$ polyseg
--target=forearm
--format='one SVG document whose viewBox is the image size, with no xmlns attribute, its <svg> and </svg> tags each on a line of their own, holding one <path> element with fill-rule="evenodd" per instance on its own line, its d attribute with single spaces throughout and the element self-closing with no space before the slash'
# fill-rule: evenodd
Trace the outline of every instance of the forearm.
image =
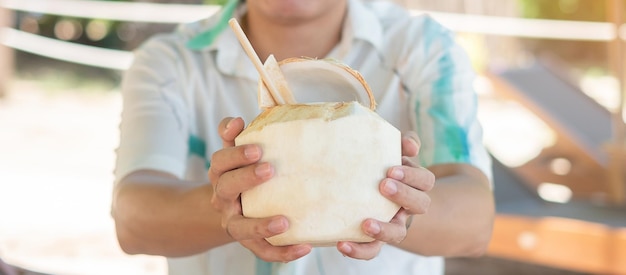
<svg viewBox="0 0 626 275">
<path fill-rule="evenodd" d="M 484 253 L 491 237 L 495 208 L 491 189 L 487 180 L 476 168 L 465 165 L 454 171 L 450 171 L 449 167 L 434 167 L 430 169 L 437 177 L 434 188 L 428 193 L 431 198 L 431 204 L 427 213 L 422 215 L 415 215 L 406 238 L 398 247 L 422 255 L 433 255 L 453 257 L 458 256 L 478 256 Z"/>
<path fill-rule="evenodd" d="M 116 187 L 113 198 L 112 214 L 114 219 L 119 243 L 123 250 L 130 254 L 149 254 L 175 257 L 196 254 L 232 241 L 227 235 L 220 225 L 220 216 L 210 204 L 212 189 L 209 184 L 203 184 L 181 181 L 170 175 L 153 171 L 140 171 L 132 174 L 123 179 Z"/>
</svg>

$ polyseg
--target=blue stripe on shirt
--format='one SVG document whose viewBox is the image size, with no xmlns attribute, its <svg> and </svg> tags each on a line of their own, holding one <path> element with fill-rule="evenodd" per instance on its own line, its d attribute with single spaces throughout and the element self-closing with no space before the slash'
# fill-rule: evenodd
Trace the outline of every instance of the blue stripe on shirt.
<svg viewBox="0 0 626 275">
<path fill-rule="evenodd" d="M 205 161 L 205 167 L 208 169 L 210 166 L 210 162 L 206 157 L 206 145 L 205 141 L 198 137 L 194 135 L 190 135 L 188 139 L 188 141 L 189 155 L 194 155 L 198 157 L 199 157 Z"/>
<path fill-rule="evenodd" d="M 455 65 L 450 54 L 446 53 L 438 62 L 439 68 L 439 79 L 433 84 L 431 97 L 432 105 L 428 112 L 434 119 L 435 123 L 434 128 L 435 142 L 437 143 L 433 163 L 439 163 L 451 161 L 458 161 L 467 162 L 469 158 L 469 149 L 467 137 L 467 129 L 458 124 L 455 118 L 456 114 L 455 105 L 452 101 L 454 96 L 454 87 L 453 82 Z"/>
<path fill-rule="evenodd" d="M 459 162 L 469 162 L 468 128 L 464 128 L 456 119 L 456 105 L 454 101 L 454 79 L 456 75 L 452 49 L 455 43 L 450 32 L 438 23 L 432 19 L 428 18 L 424 23 L 424 36 L 426 56 L 432 55 L 431 49 L 436 43 L 440 43 L 438 49 L 443 50 L 443 55 L 437 60 L 438 70 L 438 79 L 433 83 L 430 97 L 431 103 L 428 113 L 433 119 L 434 137 L 435 145 L 434 156 L 430 163 Z M 419 110 L 420 103 L 416 101 L 416 110 Z"/>
<path fill-rule="evenodd" d="M 429 56 L 431 47 L 435 41 L 436 42 L 441 36 L 443 30 L 444 31 L 443 27 L 437 22 L 433 19 L 429 17 L 425 17 L 424 20 L 423 34 L 424 48 L 425 56 Z"/>
<path fill-rule="evenodd" d="M 271 275 L 273 272 L 273 264 L 262 260 L 257 257 L 256 259 L 255 272 L 256 275 Z"/>
</svg>

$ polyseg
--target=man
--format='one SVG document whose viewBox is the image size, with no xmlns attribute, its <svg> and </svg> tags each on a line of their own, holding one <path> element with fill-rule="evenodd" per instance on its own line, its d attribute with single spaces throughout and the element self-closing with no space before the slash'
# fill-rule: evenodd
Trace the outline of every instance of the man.
<svg viewBox="0 0 626 275">
<path fill-rule="evenodd" d="M 181 26 L 176 32 L 150 40 L 136 52 L 136 60 L 123 81 L 124 107 L 112 210 L 120 245 L 127 252 L 168 256 L 170 274 L 443 274 L 443 256 L 474 256 L 483 254 L 491 235 L 494 208 L 490 182 L 490 160 L 481 142 L 481 130 L 476 118 L 476 97 L 472 89 L 473 73 L 465 55 L 454 42 L 452 34 L 428 17 L 412 18 L 402 9 L 389 3 L 348 0 L 249 0 L 242 4 L 231 0 L 220 14 L 198 23 Z M 270 246 L 264 239 L 288 230 L 290 222 L 283 216 L 254 219 L 243 218 L 239 194 L 273 177 L 273 164 L 258 162 L 263 153 L 257 145 L 234 146 L 234 139 L 258 113 L 256 102 L 257 73 L 232 32 L 226 28 L 226 22 L 232 15 L 238 19 L 262 61 L 271 53 L 279 60 L 302 56 L 337 59 L 360 71 L 374 92 L 380 115 L 405 133 L 402 143 L 403 165 L 391 168 L 380 184 L 380 193 L 403 207 L 390 222 L 366 219 L 361 228 L 376 240 L 370 243 L 339 242 L 336 247 L 314 249 L 308 244 L 279 247 Z"/>
</svg>

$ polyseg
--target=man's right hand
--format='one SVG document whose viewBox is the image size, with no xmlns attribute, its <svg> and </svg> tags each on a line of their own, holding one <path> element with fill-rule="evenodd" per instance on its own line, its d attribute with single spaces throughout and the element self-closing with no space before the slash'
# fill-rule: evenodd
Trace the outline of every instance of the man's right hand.
<svg viewBox="0 0 626 275">
<path fill-rule="evenodd" d="M 284 232 L 290 227 L 287 218 L 283 216 L 277 216 L 257 219 L 243 217 L 241 202 L 241 193 L 267 181 L 274 175 L 274 170 L 270 163 L 259 162 L 263 153 L 260 146 L 252 144 L 236 146 L 234 140 L 243 130 L 245 124 L 242 118 L 224 118 L 220 124 L 218 130 L 223 142 L 223 148 L 212 155 L 211 162 L 208 174 L 214 192 L 211 201 L 212 206 L 222 215 L 222 226 L 231 237 L 253 252 L 256 256 L 265 261 L 272 262 L 287 262 L 295 260 L 308 254 L 312 249 L 310 245 L 297 245 L 274 247 L 264 239 Z"/>
</svg>

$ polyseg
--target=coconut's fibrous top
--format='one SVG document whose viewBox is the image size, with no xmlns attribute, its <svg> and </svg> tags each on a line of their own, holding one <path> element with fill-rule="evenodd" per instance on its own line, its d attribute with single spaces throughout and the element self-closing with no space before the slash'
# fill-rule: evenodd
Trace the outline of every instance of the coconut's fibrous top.
<svg viewBox="0 0 626 275">
<path fill-rule="evenodd" d="M 321 103 L 299 104 L 278 105 L 265 110 L 251 122 L 242 134 L 263 129 L 266 126 L 270 124 L 300 120 L 312 120 L 314 119 L 328 121 L 339 119 L 351 115 L 370 115 L 373 119 L 385 121 L 373 111 L 367 108 L 355 101 L 351 102 L 335 102 Z"/>
<path fill-rule="evenodd" d="M 280 93 L 283 98 L 290 99 L 290 104 L 297 102 L 342 102 L 355 100 L 360 102 L 365 106 L 369 106 L 370 109 L 375 110 L 376 102 L 371 90 L 369 86 L 361 74 L 357 71 L 352 69 L 347 65 L 335 60 L 327 59 L 295 58 L 289 58 L 277 63 L 272 58 L 268 58 L 264 66 L 266 70 L 275 72 L 271 74 L 277 76 L 275 83 L 280 89 Z M 258 95 L 259 105 L 262 109 L 279 105 L 274 100 L 262 81 L 259 81 Z"/>
</svg>

